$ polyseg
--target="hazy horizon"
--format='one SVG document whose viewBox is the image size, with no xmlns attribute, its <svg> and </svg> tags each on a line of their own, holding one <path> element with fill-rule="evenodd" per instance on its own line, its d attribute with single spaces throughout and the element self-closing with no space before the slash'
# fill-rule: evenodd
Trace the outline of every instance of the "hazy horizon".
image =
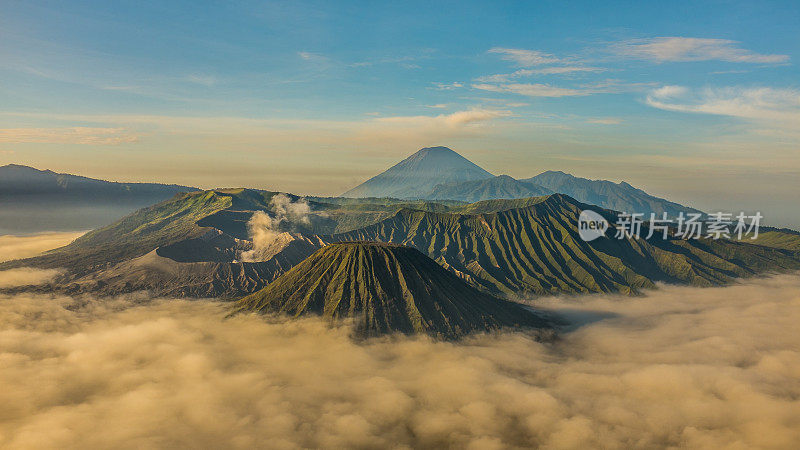
<svg viewBox="0 0 800 450">
<path fill-rule="evenodd" d="M 524 5 L 461 3 L 456 8 L 441 4 L 382 5 L 358 2 L 335 6 L 295 2 L 236 2 L 200 8 L 182 4 L 8 2 L 0 6 L 0 121 L 0 164 L 15 163 L 109 180 L 163 182 L 203 187 L 248 187 L 317 195 L 337 195 L 373 176 L 422 147 L 445 144 L 492 173 L 526 178 L 547 170 L 561 170 L 585 178 L 627 182 L 657 196 L 705 210 L 762 211 L 768 223 L 800 226 L 793 193 L 800 187 L 800 74 L 795 63 L 800 45 L 795 37 L 800 11 L 790 0 L 756 4 L 740 1 L 723 5 L 697 2 L 624 4 L 542 2 Z"/>
</svg>

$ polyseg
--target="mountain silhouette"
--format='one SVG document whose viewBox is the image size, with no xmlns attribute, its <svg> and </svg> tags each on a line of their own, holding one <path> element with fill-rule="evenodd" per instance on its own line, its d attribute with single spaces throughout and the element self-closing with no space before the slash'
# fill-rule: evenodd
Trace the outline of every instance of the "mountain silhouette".
<svg viewBox="0 0 800 450">
<path fill-rule="evenodd" d="M 90 229 L 105 225 L 140 208 L 166 200 L 179 193 L 197 191 L 197 188 L 177 185 L 152 183 L 120 183 L 38 169 L 22 165 L 11 164 L 0 167 L 0 234 L 21 234 L 42 231 L 77 230 Z"/>
<path fill-rule="evenodd" d="M 651 212 L 660 216 L 665 212 L 670 216 L 677 216 L 680 212 L 689 213 L 700 213 L 701 211 L 651 195 L 624 182 L 616 183 L 604 180 L 592 180 L 578 177 L 559 171 L 546 171 L 536 176 L 519 181 L 532 183 L 555 192 L 565 194 L 581 202 L 600 206 L 616 211 L 642 213 L 648 218 Z"/>
<path fill-rule="evenodd" d="M 479 180 L 492 178 L 493 175 L 447 147 L 430 147 L 422 149 L 380 174 L 370 179 L 358 186 L 342 194 L 343 197 L 383 197 L 406 198 L 419 198 L 431 191 L 436 185 L 444 183 Z"/>
</svg>

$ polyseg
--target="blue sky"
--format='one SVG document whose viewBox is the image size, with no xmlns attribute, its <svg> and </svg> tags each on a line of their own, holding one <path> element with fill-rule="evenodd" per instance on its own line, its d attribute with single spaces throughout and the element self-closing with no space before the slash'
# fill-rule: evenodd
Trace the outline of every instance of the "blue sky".
<svg viewBox="0 0 800 450">
<path fill-rule="evenodd" d="M 708 210 L 762 210 L 771 223 L 800 225 L 799 213 L 791 211 L 800 182 L 800 75 L 795 64 L 800 56 L 800 5 L 796 2 L 436 2 L 186 2 L 14 2 L 0 0 L 0 164 L 19 163 L 110 179 L 175 182 L 203 186 L 248 186 L 304 193 L 338 194 L 425 145 L 448 145 L 494 173 L 528 178 L 544 170 L 564 170 L 580 176 L 627 181 L 658 195 Z"/>
</svg>

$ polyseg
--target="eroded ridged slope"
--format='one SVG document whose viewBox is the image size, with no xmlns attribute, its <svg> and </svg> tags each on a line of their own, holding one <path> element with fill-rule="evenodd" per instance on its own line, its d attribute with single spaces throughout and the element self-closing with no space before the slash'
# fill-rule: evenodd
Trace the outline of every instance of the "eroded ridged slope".
<svg viewBox="0 0 800 450">
<path fill-rule="evenodd" d="M 523 306 L 488 295 L 470 286 L 415 249 L 383 243 L 348 242 L 332 244 L 321 249 L 261 290 L 237 302 L 235 310 L 279 314 L 296 317 L 308 314 L 318 314 L 331 320 L 354 318 L 358 335 L 369 336 L 396 332 L 407 333 L 422 333 L 445 338 L 456 338 L 469 333 L 492 330 L 504 327 L 548 327 L 550 322 Z"/>
<path fill-rule="evenodd" d="M 542 201 L 526 207 L 486 214 L 470 215 L 440 214 L 409 210 L 402 210 L 392 217 L 381 222 L 355 231 L 334 236 L 333 240 L 375 240 L 413 246 L 469 281 L 492 292 L 548 294 L 556 293 L 633 291 L 654 286 L 654 282 L 661 281 L 707 286 L 721 284 L 735 278 L 767 271 L 776 271 L 800 268 L 800 252 L 726 240 L 632 239 L 603 238 L 586 243 L 578 236 L 576 223 L 582 209 L 593 209 L 605 216 L 612 226 L 608 232 L 609 237 L 614 235 L 615 213 L 580 203 L 567 196 L 555 194 Z"/>
</svg>

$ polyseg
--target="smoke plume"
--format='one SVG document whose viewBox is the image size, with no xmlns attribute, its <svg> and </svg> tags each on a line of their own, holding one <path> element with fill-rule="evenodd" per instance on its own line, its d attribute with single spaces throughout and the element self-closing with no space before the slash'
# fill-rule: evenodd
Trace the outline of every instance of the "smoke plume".
<svg viewBox="0 0 800 450">
<path fill-rule="evenodd" d="M 293 223 L 310 224 L 310 217 L 311 211 L 310 206 L 304 198 L 294 202 L 285 194 L 280 193 L 273 196 L 270 202 L 271 215 L 263 211 L 256 211 L 248 222 L 248 232 L 253 244 L 253 249 L 243 252 L 240 256 L 240 260 L 247 262 L 264 261 L 274 255 L 278 250 L 275 246 L 280 246 L 283 241 L 291 240 L 291 236 L 285 232 L 280 232 L 280 226 L 285 223 Z"/>
<path fill-rule="evenodd" d="M 480 335 L 458 343 L 432 341 L 426 338 L 382 338 L 355 344 L 346 327 L 331 328 L 318 319 L 275 320 L 244 314 L 224 321 L 226 306 L 215 302 L 132 298 L 98 299 L 27 295 L 0 297 L 0 428 L 0 448 L 258 448 L 345 447 L 501 448 L 538 446 L 544 448 L 793 448 L 800 437 L 800 275 L 784 275 L 722 288 L 663 287 L 643 297 L 595 296 L 545 299 L 536 303 L 570 317 L 574 328 L 553 343 L 539 343 L 519 333 Z"/>
</svg>

